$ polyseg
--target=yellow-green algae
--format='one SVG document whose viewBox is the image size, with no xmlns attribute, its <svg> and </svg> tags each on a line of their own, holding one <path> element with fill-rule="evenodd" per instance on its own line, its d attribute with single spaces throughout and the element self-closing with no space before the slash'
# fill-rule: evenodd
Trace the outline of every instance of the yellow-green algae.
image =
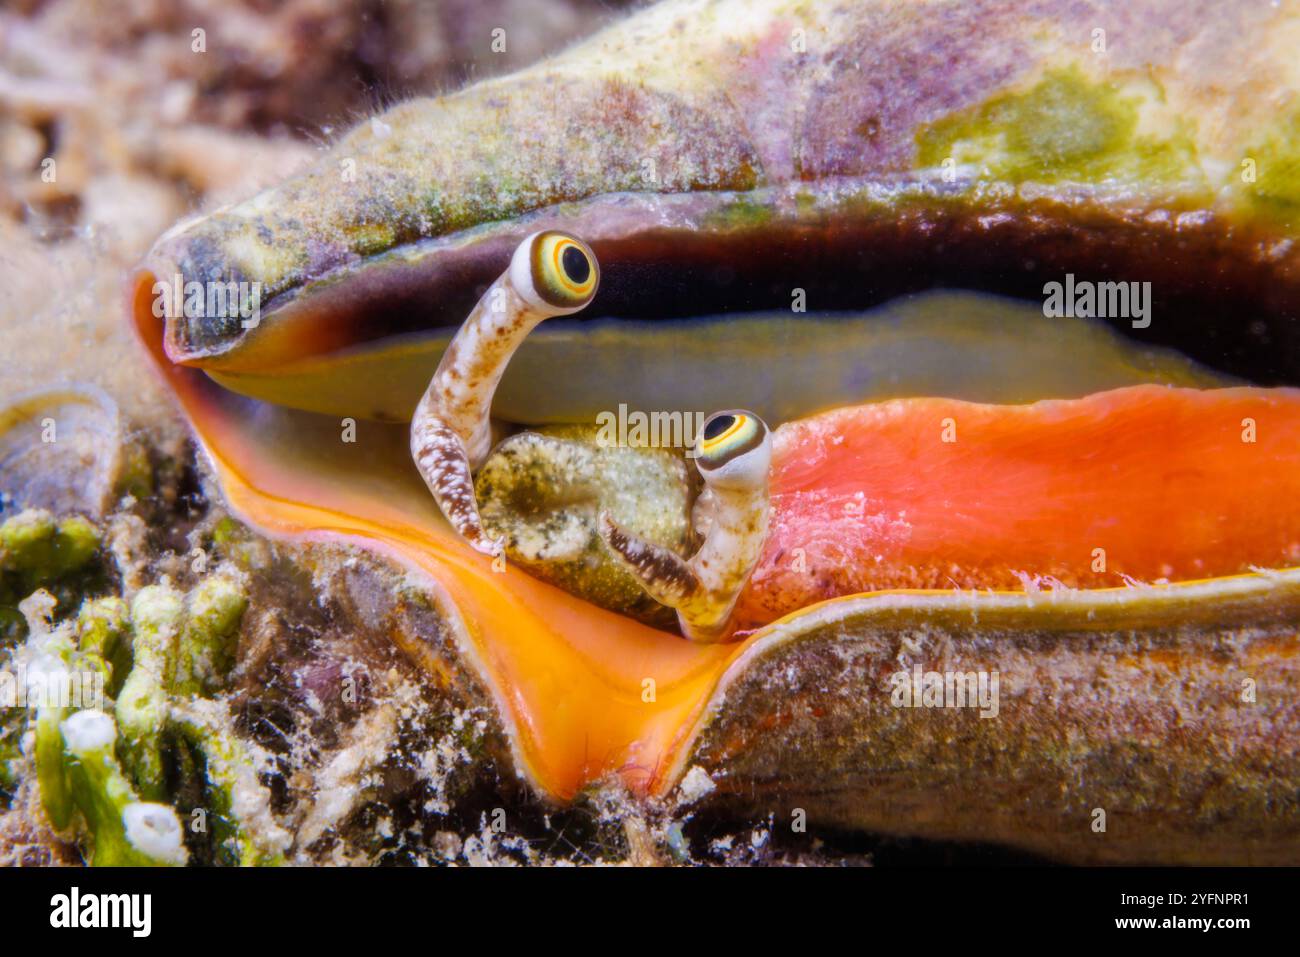
<svg viewBox="0 0 1300 957">
<path fill-rule="evenodd" d="M 110 596 L 85 601 L 78 614 L 77 623 L 78 641 L 83 653 L 99 656 L 106 664 L 108 671 L 107 695 L 116 698 L 131 669 L 133 658 L 128 607 L 121 598 Z"/>
<path fill-rule="evenodd" d="M 727 203 L 704 217 L 702 223 L 705 227 L 724 229 L 759 229 L 773 221 L 777 212 L 771 204 L 750 196 L 743 196 L 734 201 Z"/>
<path fill-rule="evenodd" d="M 26 632 L 26 622 L 18 610 L 18 602 L 41 586 L 61 592 L 82 591 L 92 585 L 97 564 L 94 560 L 100 549 L 100 532 L 89 520 L 77 514 L 57 519 L 45 509 L 26 509 L 0 523 L 0 645 L 22 639 Z"/>
<path fill-rule="evenodd" d="M 61 723 L 59 730 L 63 744 L 68 794 L 80 813 L 92 838 L 89 855 L 94 866 L 151 866 L 184 864 L 188 856 L 180 839 L 180 823 L 173 808 L 163 805 L 141 801 L 114 754 L 114 744 L 119 734 L 112 718 L 103 712 L 79 711 Z M 166 826 L 171 838 L 165 847 L 152 847 L 136 838 L 133 826 L 141 813 Z"/>
<path fill-rule="evenodd" d="M 0 570 L 15 573 L 29 586 L 37 582 L 60 577 L 79 570 L 85 566 L 98 550 L 100 542 L 98 530 L 85 518 L 75 515 L 56 520 L 46 510 L 30 509 L 10 518 L 0 525 Z"/>
<path fill-rule="evenodd" d="M 1251 149 L 1245 158 L 1255 161 L 1255 182 L 1247 184 L 1247 188 L 1257 207 L 1268 214 L 1293 219 L 1300 210 L 1300 108 L 1288 113 L 1275 127 L 1262 135 L 1257 146 Z"/>
<path fill-rule="evenodd" d="M 1139 133 L 1140 98 L 1130 85 L 1116 81 L 1098 82 L 1089 79 L 1077 65 L 1048 72 L 1029 89 L 1008 92 L 924 126 L 917 131 L 917 165 L 923 168 L 940 167 L 946 160 L 975 165 L 1006 182 L 1094 182 L 1116 179 L 1150 184 L 1200 176 L 1196 148 L 1186 120 L 1180 117 L 1171 136 L 1160 138 Z"/>
<path fill-rule="evenodd" d="M 226 706 L 213 696 L 223 688 L 248 598 L 241 583 L 219 570 L 184 594 L 166 582 L 141 589 L 130 604 L 115 596 L 85 599 L 75 617 L 56 626 L 33 624 L 27 647 L 16 650 L 56 683 L 60 675 L 77 680 L 84 693 L 44 701 L 32 712 L 11 708 L 0 739 L 0 785 L 15 787 L 23 760 L 24 724 L 31 733 L 30 755 L 41 804 L 53 828 L 75 834 L 88 860 L 97 865 L 180 863 L 186 854 L 179 847 L 161 857 L 132 843 L 130 832 L 144 821 L 180 827 L 168 767 L 178 762 L 183 777 L 201 774 L 203 810 L 212 817 L 213 851 L 222 863 L 261 864 L 279 863 L 290 839 L 269 814 L 266 789 L 257 780 L 258 757 L 235 734 Z M 86 559 L 87 548 L 55 547 L 63 530 L 78 544 L 100 541 L 98 528 L 81 518 L 56 520 L 47 514 L 24 513 L 21 520 L 7 522 L 6 555 L 22 557 L 21 567 L 32 574 L 59 577 Z M 86 700 L 84 675 L 102 675 L 103 696 Z M 67 734 L 70 719 L 94 733 Z M 56 600 L 47 594 L 44 599 L 52 611 Z"/>
<path fill-rule="evenodd" d="M 117 701 L 118 723 L 124 739 L 120 757 L 147 799 L 160 799 L 165 793 L 162 741 L 167 709 L 167 685 L 183 615 L 183 598 L 173 589 L 164 585 L 143 588 L 132 603 L 131 612 L 134 628 L 133 656 L 134 664 Z"/>
</svg>

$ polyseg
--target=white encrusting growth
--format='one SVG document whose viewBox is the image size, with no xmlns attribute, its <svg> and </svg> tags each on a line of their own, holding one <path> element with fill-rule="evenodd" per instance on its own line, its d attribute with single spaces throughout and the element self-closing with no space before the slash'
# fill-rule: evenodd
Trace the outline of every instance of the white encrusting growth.
<svg viewBox="0 0 1300 957">
<path fill-rule="evenodd" d="M 136 802 L 127 805 L 122 812 L 122 820 L 127 840 L 133 848 L 152 859 L 163 863 L 181 866 L 187 863 L 188 853 L 184 845 L 182 829 L 174 809 L 167 805 L 149 802 Z"/>
<path fill-rule="evenodd" d="M 114 744 L 117 735 L 114 719 L 104 712 L 95 710 L 86 710 L 77 712 L 62 722 L 60 728 L 64 738 L 65 746 L 70 753 L 77 756 L 85 756 L 110 747 Z"/>
</svg>

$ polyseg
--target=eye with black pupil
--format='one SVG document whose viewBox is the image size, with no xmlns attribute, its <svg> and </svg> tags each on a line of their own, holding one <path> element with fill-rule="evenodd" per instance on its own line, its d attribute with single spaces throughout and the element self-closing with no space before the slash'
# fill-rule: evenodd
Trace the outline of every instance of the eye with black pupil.
<svg viewBox="0 0 1300 957">
<path fill-rule="evenodd" d="M 581 250 L 574 246 L 570 246 L 561 254 L 561 261 L 562 267 L 570 280 L 576 284 L 585 283 L 590 276 L 591 268 L 589 260 Z"/>
<path fill-rule="evenodd" d="M 727 415 L 722 415 L 711 420 L 705 425 L 704 436 L 705 440 L 711 440 L 724 433 L 727 429 L 731 427 L 735 420 L 733 416 Z"/>
</svg>

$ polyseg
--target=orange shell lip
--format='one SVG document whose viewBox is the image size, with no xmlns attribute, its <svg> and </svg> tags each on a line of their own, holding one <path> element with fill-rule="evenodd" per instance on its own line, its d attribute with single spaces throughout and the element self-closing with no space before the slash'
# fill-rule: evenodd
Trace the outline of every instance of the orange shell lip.
<svg viewBox="0 0 1300 957">
<path fill-rule="evenodd" d="M 198 370 L 171 364 L 161 346 L 161 326 L 151 314 L 153 275 L 143 270 L 132 280 L 131 311 L 137 332 L 180 402 L 215 469 L 232 511 L 270 536 L 347 541 L 388 554 L 430 581 L 454 630 L 462 653 L 484 677 L 510 734 L 518 766 L 546 795 L 569 800 L 586 782 L 617 772 L 638 793 L 655 793 L 672 785 L 671 767 L 726 664 L 740 653 L 741 646 L 695 646 L 584 602 L 511 567 L 501 574 L 450 532 L 408 459 L 406 428 L 367 423 L 355 445 L 366 465 L 339 454 L 340 442 L 322 440 L 334 423 L 321 417 L 263 405 L 224 391 Z M 645 681 L 653 682 L 653 700 L 647 700 Z"/>
<path fill-rule="evenodd" d="M 462 653 L 484 677 L 509 733 L 518 766 L 543 793 L 564 801 L 592 780 L 617 772 L 636 793 L 663 794 L 674 785 L 718 690 L 774 636 L 796 633 L 802 616 L 826 615 L 825 597 L 852 607 L 875 596 L 849 592 L 886 589 L 903 600 L 950 606 L 964 588 L 1008 587 L 993 573 L 1045 557 L 1033 548 L 1060 540 L 1070 554 L 1048 557 L 1078 572 L 1082 586 L 1115 585 L 1123 570 L 1148 574 L 1163 557 L 1189 579 L 1246 572 L 1254 564 L 1294 562 L 1300 531 L 1300 391 L 1244 389 L 1209 392 L 1143 387 L 1029 406 L 984 406 L 940 400 L 914 400 L 841 410 L 778 430 L 774 488 L 778 504 L 776 533 L 740 610 L 755 631 L 731 645 L 695 645 L 600 609 L 510 567 L 500 574 L 448 530 L 408 458 L 405 427 L 368 423 L 354 446 L 339 444 L 333 420 L 271 406 L 226 392 L 199 371 L 170 363 L 151 309 L 153 276 L 145 269 L 133 278 L 130 307 L 136 330 L 188 415 L 234 512 L 270 536 L 347 541 L 386 554 L 426 577 L 446 613 Z M 785 575 L 778 550 L 818 541 L 818 524 L 832 517 L 843 526 L 843 498 L 856 499 L 848 482 L 893 475 L 892 500 L 912 538 L 885 537 L 888 556 L 878 581 L 817 577 L 812 590 Z M 1114 576 L 1089 577 L 1095 528 L 1059 524 L 1116 494 Z M 973 577 L 949 583 L 926 579 L 907 589 L 908 575 L 939 569 L 935 556 L 966 545 L 958 563 Z M 1226 511 L 1201 530 L 1181 502 L 1197 491 L 1211 490 Z M 1221 560 L 1199 570 L 1174 553 L 1181 542 Z M 933 445 L 888 441 L 910 424 L 930 433 Z M 839 468 L 827 472 L 825 439 L 840 434 Z M 986 595 L 991 602 L 1043 603 L 1024 591 Z M 977 479 L 988 492 L 984 514 L 970 504 Z M 947 419 L 955 420 L 959 440 L 942 444 L 940 430 Z M 1242 441 L 1245 419 L 1254 420 L 1258 441 Z M 925 460 L 943 455 L 950 475 Z M 1096 448 L 1108 448 L 1113 461 L 1097 461 Z M 1141 516 L 1163 499 L 1170 508 Z"/>
</svg>

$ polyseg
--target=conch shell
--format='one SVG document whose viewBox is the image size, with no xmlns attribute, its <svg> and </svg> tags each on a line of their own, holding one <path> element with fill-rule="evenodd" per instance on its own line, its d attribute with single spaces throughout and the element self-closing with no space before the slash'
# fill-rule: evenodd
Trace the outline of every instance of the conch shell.
<svg viewBox="0 0 1300 957">
<path fill-rule="evenodd" d="M 776 333 L 738 313 L 788 308 L 800 289 L 814 310 L 869 307 L 896 295 L 948 284 L 1037 298 L 1045 282 L 1078 276 L 1151 283 L 1150 322 L 1115 323 L 1141 349 L 1171 347 L 1226 374 L 1269 386 L 1300 379 L 1300 253 L 1296 244 L 1300 19 L 1288 5 L 871 2 L 859 4 L 669 0 L 531 69 L 444 97 L 403 103 L 353 130 L 301 176 L 162 236 L 131 286 L 134 323 L 193 424 L 234 511 L 270 535 L 347 541 L 385 554 L 428 578 L 468 660 L 493 694 L 522 775 L 558 801 L 612 772 L 640 794 L 664 797 L 696 765 L 723 804 L 765 811 L 796 806 L 825 823 L 936 837 L 1003 841 L 1069 860 L 1296 861 L 1300 847 L 1296 627 L 1300 582 L 1284 548 L 1213 567 L 1213 578 L 1121 585 L 980 590 L 980 583 L 874 591 L 807 606 L 811 592 L 738 643 L 700 647 L 589 603 L 470 550 L 449 533 L 406 456 L 404 425 L 452 331 L 525 234 L 546 227 L 582 236 L 601 259 L 602 287 L 585 320 L 524 345 L 494 409 L 513 423 L 583 422 L 621 402 L 696 411 L 742 404 L 782 422 L 820 409 L 918 393 L 907 369 L 863 383 L 840 367 L 813 400 L 753 372 L 782 362 L 810 377 L 826 359 L 797 335 L 801 314 Z M 260 314 L 155 315 L 156 282 L 260 283 Z M 998 715 L 894 704 L 915 668 L 923 698 L 929 672 L 998 675 Z M 1068 397 L 1023 362 L 1026 385 L 1000 402 Z M 692 344 L 712 336 L 708 375 L 673 373 Z M 1295 497 L 1276 496 L 1263 533 L 1294 528 Z M 1280 489 L 1295 463 L 1260 456 L 1258 481 Z M 1104 387 L 1170 380 L 1136 373 Z M 1161 481 L 1156 466 L 1115 481 Z M 1100 807 L 1112 823 L 1103 834 L 1089 826 Z M 355 426 L 355 442 L 341 442 L 341 417 Z M 1294 411 L 1277 420 L 1293 435 Z"/>
</svg>

